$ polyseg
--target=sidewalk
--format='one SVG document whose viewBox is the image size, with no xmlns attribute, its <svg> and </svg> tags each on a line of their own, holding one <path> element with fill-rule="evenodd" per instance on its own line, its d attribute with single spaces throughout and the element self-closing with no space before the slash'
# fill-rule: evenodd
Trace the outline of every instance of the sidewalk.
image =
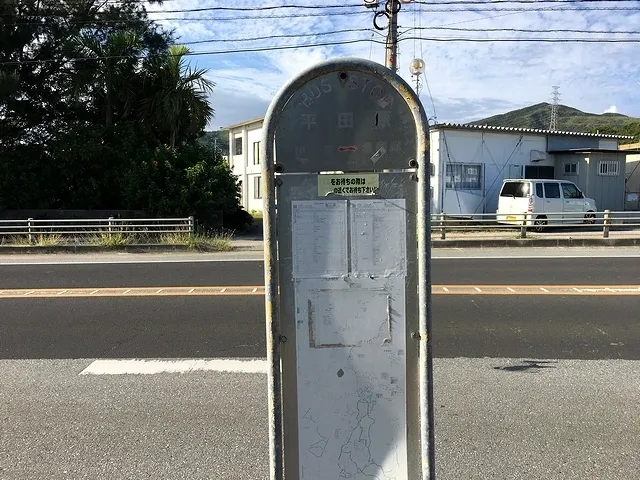
<svg viewBox="0 0 640 480">
<path fill-rule="evenodd" d="M 475 248 L 508 247 L 563 247 L 574 246 L 579 247 L 602 246 L 640 246 L 640 229 L 611 230 L 608 238 L 603 238 L 602 227 L 591 227 L 582 229 L 556 228 L 551 228 L 547 231 L 540 233 L 527 231 L 526 238 L 519 238 L 520 229 L 504 230 L 461 231 L 446 231 L 446 240 L 442 240 L 440 231 L 434 230 L 431 237 L 433 248 Z M 254 232 L 250 235 L 245 236 L 241 235 L 232 240 L 232 245 L 236 251 L 263 251 L 263 241 L 260 233 Z"/>
</svg>

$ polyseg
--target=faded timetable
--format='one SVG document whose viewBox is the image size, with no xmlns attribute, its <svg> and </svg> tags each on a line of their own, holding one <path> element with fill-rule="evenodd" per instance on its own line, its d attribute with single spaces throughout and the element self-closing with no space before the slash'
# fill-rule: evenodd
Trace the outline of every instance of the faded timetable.
<svg viewBox="0 0 640 480">
<path fill-rule="evenodd" d="M 295 291 L 297 408 L 299 469 L 297 479 L 304 480 L 346 479 L 409 480 L 408 471 L 407 427 L 406 320 L 404 278 L 392 277 L 384 279 L 359 279 L 357 288 L 341 279 L 305 279 L 297 282 Z"/>
<path fill-rule="evenodd" d="M 292 218 L 293 278 L 315 278 L 344 276 L 348 273 L 347 244 L 347 204 L 345 200 L 335 200 L 331 201 L 292 201 Z"/>
<path fill-rule="evenodd" d="M 326 347 L 346 347 L 361 346 L 365 344 L 374 344 L 379 345 L 391 341 L 391 301 L 389 292 L 383 288 L 371 289 L 322 289 L 317 292 L 315 303 L 311 303 L 313 310 L 308 317 L 309 322 L 310 344 L 311 348 Z"/>
<path fill-rule="evenodd" d="M 395 199 L 391 200 L 351 200 L 351 211 L 350 215 L 351 229 L 351 269 L 354 276 L 388 276 L 395 275 L 404 276 L 406 272 L 406 203 L 404 199 Z"/>
</svg>

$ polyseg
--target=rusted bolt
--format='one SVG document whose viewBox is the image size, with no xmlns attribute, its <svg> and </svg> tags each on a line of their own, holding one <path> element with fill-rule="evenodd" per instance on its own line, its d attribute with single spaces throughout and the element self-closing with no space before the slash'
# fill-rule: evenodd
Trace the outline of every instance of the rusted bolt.
<svg viewBox="0 0 640 480">
<path fill-rule="evenodd" d="M 418 164 L 416 160 L 415 159 L 411 159 L 409 162 L 409 166 L 412 168 L 417 168 L 418 166 Z"/>
<path fill-rule="evenodd" d="M 412 338 L 418 340 L 420 339 L 420 334 L 417 332 L 412 332 L 411 335 Z"/>
<path fill-rule="evenodd" d="M 275 181 L 276 186 L 282 186 L 283 183 L 281 179 L 279 178 L 278 177 Z"/>
<path fill-rule="evenodd" d="M 280 173 L 284 172 L 284 167 L 282 165 L 278 164 L 276 164 L 275 167 L 275 171 L 276 173 Z"/>
<path fill-rule="evenodd" d="M 288 340 L 286 336 L 281 335 L 279 338 L 281 344 L 282 342 L 283 344 L 287 342 L 287 340 Z"/>
</svg>

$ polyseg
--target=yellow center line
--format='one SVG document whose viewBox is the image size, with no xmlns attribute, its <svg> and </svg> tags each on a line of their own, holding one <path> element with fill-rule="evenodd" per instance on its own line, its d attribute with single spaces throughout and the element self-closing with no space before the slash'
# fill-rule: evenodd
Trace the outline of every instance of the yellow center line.
<svg viewBox="0 0 640 480">
<path fill-rule="evenodd" d="M 217 286 L 151 287 L 56 288 L 36 289 L 0 289 L 0 299 L 15 298 L 73 298 L 96 297 L 151 297 L 174 296 L 261 296 L 265 294 L 264 286 L 227 286 L 215 285 Z M 547 296 L 554 295 L 577 296 L 594 296 L 633 295 L 640 296 L 640 285 L 472 285 L 432 285 L 432 295 L 530 295 Z"/>
</svg>

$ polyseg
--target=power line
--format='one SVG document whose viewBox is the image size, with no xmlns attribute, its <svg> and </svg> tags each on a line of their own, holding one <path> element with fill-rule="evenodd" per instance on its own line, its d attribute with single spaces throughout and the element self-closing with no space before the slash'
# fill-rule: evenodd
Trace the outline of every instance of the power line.
<svg viewBox="0 0 640 480">
<path fill-rule="evenodd" d="M 178 42 L 179 44 L 186 45 L 192 45 L 210 43 L 222 43 L 245 42 L 274 39 L 287 38 L 301 38 L 332 35 L 345 33 L 366 32 L 372 31 L 368 28 L 358 28 L 356 29 L 348 29 L 325 32 L 321 32 L 305 34 L 292 34 L 272 35 L 248 38 L 236 38 L 230 39 L 226 38 L 222 39 L 212 39 L 184 42 Z"/>
<path fill-rule="evenodd" d="M 584 8 L 575 6 L 552 6 L 535 8 L 515 7 L 479 8 L 468 6 L 470 7 L 453 9 L 449 8 L 426 8 L 421 11 L 429 13 L 467 13 L 496 12 L 536 12 L 577 11 L 584 12 L 595 11 L 640 11 L 640 6 L 633 7 L 615 6 L 605 6 Z M 288 14 L 278 15 L 263 15 L 224 17 L 174 17 L 150 18 L 155 21 L 222 21 L 300 18 L 370 14 L 370 12 L 363 9 L 356 11 Z M 253 8 L 243 9 L 239 7 L 204 7 L 195 9 L 157 10 L 145 11 L 148 14 L 195 13 L 218 10 L 233 11 L 275 10 L 271 7 Z M 492 2 L 478 1 L 461 2 L 453 0 L 434 3 L 420 2 L 414 2 L 427 6 L 450 5 L 489 5 L 500 0 Z M 29 16 L 52 17 L 65 17 L 64 13 L 50 12 L 43 12 Z M 535 4 L 547 2 L 562 3 L 568 3 L 569 0 L 541 0 L 533 2 L 518 0 L 519 3 Z M 92 21 L 109 22 L 116 22 L 123 21 L 105 18 L 83 21 L 72 21 L 68 23 L 87 23 Z M 322 9 L 331 8 L 353 8 L 355 5 L 341 5 L 337 6 L 322 6 Z M 110 12 L 95 12 L 96 15 L 110 15 Z M 570 0 L 574 3 L 582 3 L 586 0 L 578 1 Z M 597 0 L 601 1 L 627 1 L 625 0 Z M 319 9 L 318 6 L 305 6 L 310 8 Z M 13 22 L 12 25 L 18 25 L 26 23 Z M 293 8 L 304 8 L 300 6 L 289 6 Z M 27 22 L 31 24 L 35 22 Z"/>
<path fill-rule="evenodd" d="M 168 21 L 193 22 L 210 21 L 222 22 L 226 21 L 249 20 L 261 20 L 282 19 L 339 16 L 364 15 L 372 13 L 364 10 L 360 11 L 334 12 L 279 15 L 264 15 L 246 16 L 224 17 L 175 17 L 153 18 L 148 19 L 155 22 Z M 105 24 L 126 22 L 126 19 L 100 18 L 84 20 L 67 20 L 67 24 L 92 24 L 96 23 Z M 18 22 L 4 23 L 7 25 L 41 25 L 41 22 Z M 60 18 L 59 15 L 53 18 Z"/>
<path fill-rule="evenodd" d="M 570 4 L 593 3 L 632 3 L 638 0 L 459 0 L 441 0 L 431 1 L 417 0 L 412 3 L 421 5 L 425 5 L 429 6 L 434 5 L 482 5 L 505 4 L 538 4 L 542 3 L 551 4 Z"/>
<path fill-rule="evenodd" d="M 284 50 L 303 48 L 309 48 L 327 46 L 334 46 L 367 42 L 374 42 L 380 44 L 384 44 L 384 42 L 374 40 L 370 39 L 358 39 L 308 44 L 289 45 L 262 47 L 239 49 L 230 50 L 200 51 L 189 52 L 182 55 L 183 56 L 220 55 L 224 54 L 249 53 Z M 144 55 L 121 55 L 117 56 L 76 57 L 54 59 L 37 59 L 18 61 L 1 61 L 0 65 L 12 65 L 50 63 L 63 63 L 81 61 L 90 61 L 110 59 L 144 59 L 148 57 Z M 164 54 L 170 56 L 170 52 Z"/>
<path fill-rule="evenodd" d="M 640 31 L 627 31 L 605 30 L 592 30 L 570 29 L 529 29 L 507 28 L 465 28 L 447 27 L 435 26 L 433 27 L 424 27 L 416 28 L 416 30 L 439 30 L 450 31 L 473 32 L 511 32 L 534 33 L 569 33 L 592 34 L 624 34 L 633 35 L 640 34 Z"/>
<path fill-rule="evenodd" d="M 438 42 L 475 42 L 480 43 L 503 42 L 516 42 L 565 43 L 640 43 L 640 38 L 617 39 L 599 38 L 527 38 L 523 37 L 503 38 L 483 38 L 461 37 L 417 37 L 423 41 Z M 399 40 L 402 41 L 413 40 L 415 37 L 404 37 Z"/>
</svg>

